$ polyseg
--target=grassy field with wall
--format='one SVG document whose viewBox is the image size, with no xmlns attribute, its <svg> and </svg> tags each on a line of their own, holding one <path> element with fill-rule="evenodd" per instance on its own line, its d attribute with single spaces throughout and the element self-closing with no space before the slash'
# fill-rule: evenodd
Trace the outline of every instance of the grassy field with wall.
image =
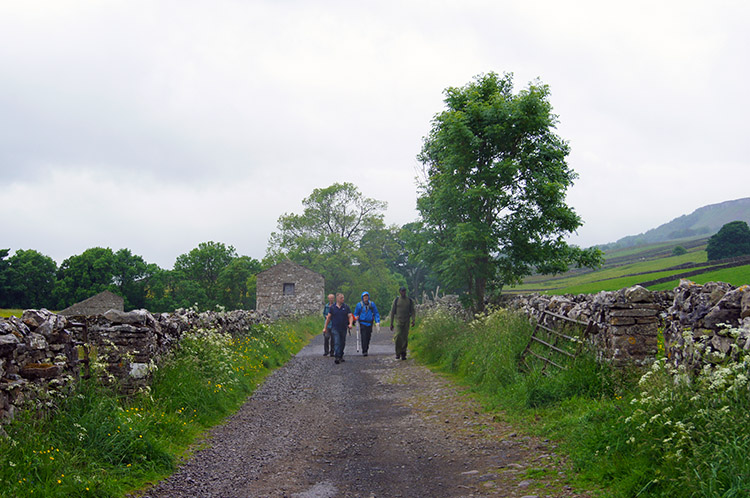
<svg viewBox="0 0 750 498">
<path fill-rule="evenodd" d="M 738 286 L 750 283 L 750 263 L 730 268 L 714 268 L 725 263 L 707 262 L 704 240 L 685 242 L 686 254 L 674 255 L 673 250 L 680 243 L 661 244 L 614 251 L 605 254 L 606 261 L 599 270 L 574 270 L 561 275 L 536 275 L 527 277 L 521 285 L 503 288 L 503 294 L 526 294 L 535 292 L 549 294 L 583 294 L 617 290 L 638 284 L 642 284 L 650 290 L 674 289 L 683 277 L 700 284 L 712 281 L 722 281 Z M 688 272 L 701 272 L 698 274 L 685 277 L 678 276 Z M 648 283 L 658 279 L 669 279 L 669 281 L 653 284 Z"/>
</svg>

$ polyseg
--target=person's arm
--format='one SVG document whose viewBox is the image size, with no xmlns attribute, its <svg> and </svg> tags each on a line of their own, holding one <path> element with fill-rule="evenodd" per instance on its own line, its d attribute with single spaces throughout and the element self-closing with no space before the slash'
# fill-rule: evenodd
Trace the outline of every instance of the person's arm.
<svg viewBox="0 0 750 498">
<path fill-rule="evenodd" d="M 324 326 L 323 333 L 325 333 L 327 329 L 331 319 L 331 315 L 330 313 L 326 316 L 326 320 Z"/>
<path fill-rule="evenodd" d="M 351 312 L 348 314 L 349 322 L 348 328 L 352 328 L 353 324 L 354 316 Z"/>
<path fill-rule="evenodd" d="M 398 298 L 395 299 L 393 303 L 390 314 L 390 330 L 393 331 L 394 325 L 394 321 L 396 310 L 396 303 Z"/>
</svg>

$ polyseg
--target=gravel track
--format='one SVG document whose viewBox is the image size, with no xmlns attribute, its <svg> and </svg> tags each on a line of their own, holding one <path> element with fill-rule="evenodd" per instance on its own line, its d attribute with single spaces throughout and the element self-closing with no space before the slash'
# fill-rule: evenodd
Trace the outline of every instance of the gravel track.
<svg viewBox="0 0 750 498">
<path fill-rule="evenodd" d="M 353 335 L 348 341 L 344 363 L 336 366 L 331 358 L 322 356 L 322 336 L 317 337 L 283 367 L 274 372 L 233 417 L 211 431 L 193 454 L 171 477 L 136 495 L 144 498 L 273 497 L 323 498 L 334 497 L 453 497 L 484 496 L 523 497 L 584 497 L 567 485 L 560 458 L 551 443 L 527 437 L 481 413 L 472 398 L 461 395 L 461 389 L 411 360 L 396 360 L 390 332 L 385 328 L 374 334 L 368 358 L 356 353 Z"/>
</svg>

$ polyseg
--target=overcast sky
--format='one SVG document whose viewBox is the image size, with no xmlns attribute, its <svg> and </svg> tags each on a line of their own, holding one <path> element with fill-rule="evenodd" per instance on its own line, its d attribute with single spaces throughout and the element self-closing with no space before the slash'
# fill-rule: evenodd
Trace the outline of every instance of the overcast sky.
<svg viewBox="0 0 750 498">
<path fill-rule="evenodd" d="M 465 85 L 482 72 L 513 73 L 517 91 L 538 78 L 550 86 L 553 109 L 559 117 L 558 134 L 570 143 L 569 165 L 580 175 L 567 200 L 586 223 L 570 241 L 584 247 L 640 233 L 704 205 L 750 196 L 748 121 L 750 113 L 750 5 L 745 1 L 635 1 L 623 2 L 538 0 L 386 1 L 371 2 L 270 0 L 266 1 L 0 0 L 0 248 L 36 249 L 59 262 L 90 247 L 126 248 L 163 268 L 172 268 L 176 257 L 209 240 L 234 246 L 239 254 L 261 259 L 280 214 L 302 211 L 301 201 L 315 189 L 346 181 L 355 183 L 366 196 L 389 202 L 385 222 L 400 225 L 417 219 L 415 179 L 421 167 L 416 158 L 433 117 L 443 109 L 444 88 Z"/>
</svg>

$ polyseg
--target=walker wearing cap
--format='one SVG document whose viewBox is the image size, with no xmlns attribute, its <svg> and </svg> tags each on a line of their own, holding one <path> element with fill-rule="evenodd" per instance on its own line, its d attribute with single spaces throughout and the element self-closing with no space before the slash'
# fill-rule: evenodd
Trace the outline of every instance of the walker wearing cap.
<svg viewBox="0 0 750 498">
<path fill-rule="evenodd" d="M 372 334 L 373 324 L 380 322 L 380 317 L 376 304 L 370 300 L 369 292 L 365 291 L 361 295 L 361 299 L 355 307 L 354 316 L 359 324 L 359 330 L 361 337 L 362 355 L 367 357 L 370 342 Z"/>
</svg>

